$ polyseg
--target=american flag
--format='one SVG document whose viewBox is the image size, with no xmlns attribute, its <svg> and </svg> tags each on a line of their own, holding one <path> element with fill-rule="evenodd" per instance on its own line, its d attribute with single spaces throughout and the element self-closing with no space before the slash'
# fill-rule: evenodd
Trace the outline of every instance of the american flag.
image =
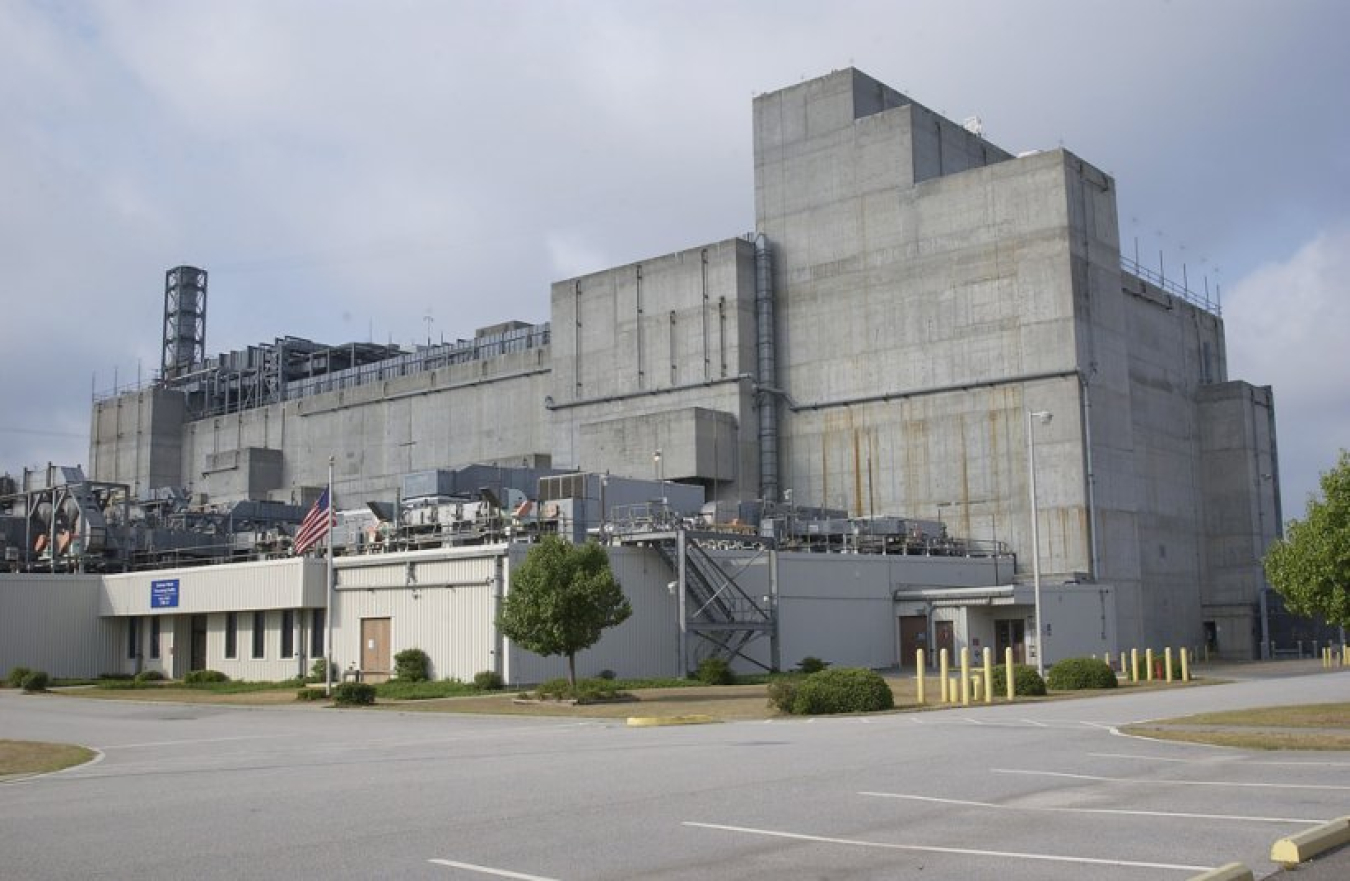
<svg viewBox="0 0 1350 881">
<path fill-rule="evenodd" d="M 295 537 L 292 550 L 293 555 L 303 554 L 319 542 L 327 533 L 336 520 L 331 509 L 329 490 L 325 489 L 306 515 L 299 528 Z"/>
</svg>

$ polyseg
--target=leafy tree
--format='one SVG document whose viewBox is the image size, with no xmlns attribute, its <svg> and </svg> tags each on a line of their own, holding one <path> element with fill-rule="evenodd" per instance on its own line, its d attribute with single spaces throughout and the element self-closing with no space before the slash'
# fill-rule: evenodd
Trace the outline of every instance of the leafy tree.
<svg viewBox="0 0 1350 881">
<path fill-rule="evenodd" d="M 1286 531 L 1286 538 L 1273 544 L 1264 560 L 1267 579 L 1284 598 L 1286 607 L 1298 614 L 1320 617 L 1333 625 L 1350 626 L 1350 453 L 1342 449 L 1337 466 L 1321 475 L 1322 498 L 1310 498 L 1305 519 L 1292 521 Z"/>
<path fill-rule="evenodd" d="M 505 598 L 497 625 L 505 636 L 530 651 L 544 656 L 565 655 L 568 661 L 569 683 L 576 693 L 575 654 L 598 642 L 604 630 L 622 623 L 632 615 L 632 608 L 611 571 L 606 551 L 594 541 L 575 546 L 555 536 L 548 536 L 531 550 L 523 564 L 512 573 L 510 592 Z"/>
</svg>

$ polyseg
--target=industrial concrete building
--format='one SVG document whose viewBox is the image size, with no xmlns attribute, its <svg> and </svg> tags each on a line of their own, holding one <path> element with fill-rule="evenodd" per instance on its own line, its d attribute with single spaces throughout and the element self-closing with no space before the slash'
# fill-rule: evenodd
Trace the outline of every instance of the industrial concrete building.
<svg viewBox="0 0 1350 881">
<path fill-rule="evenodd" d="M 1228 377 L 1220 304 L 1121 257 L 1114 179 L 1063 148 L 1013 155 L 857 70 L 846 69 L 754 99 L 755 232 L 553 284 L 550 324 L 502 323 L 465 340 L 406 351 L 367 344 L 328 346 L 292 338 L 214 357 L 204 355 L 206 272 L 182 266 L 166 274 L 164 362 L 154 383 L 94 402 L 89 477 L 142 498 L 173 487 L 200 510 L 248 501 L 303 506 L 320 491 L 332 455 L 341 506 L 397 500 L 406 474 L 475 463 L 560 473 L 623 475 L 700 488 L 719 522 L 764 517 L 766 537 L 805 510 L 848 525 L 854 550 L 887 518 L 934 521 L 994 565 L 928 586 L 977 594 L 936 596 L 915 572 L 870 574 L 896 661 L 905 631 L 937 644 L 938 609 L 963 608 L 956 644 L 1014 645 L 1028 659 L 1036 650 L 1026 591 L 1037 569 L 1046 590 L 1077 610 L 1046 636 L 1045 659 L 1071 651 L 1206 643 L 1224 657 L 1252 657 L 1262 642 L 1266 588 L 1259 560 L 1282 524 L 1272 392 Z M 810 561 L 821 584 L 841 585 L 840 571 L 865 565 L 854 554 L 824 554 Z M 844 631 L 782 648 L 826 656 L 850 643 Z M 601 500 L 581 530 L 601 528 L 612 515 Z M 594 488 L 554 498 L 583 509 Z M 978 611 L 1010 606 L 1004 618 Z"/>
</svg>

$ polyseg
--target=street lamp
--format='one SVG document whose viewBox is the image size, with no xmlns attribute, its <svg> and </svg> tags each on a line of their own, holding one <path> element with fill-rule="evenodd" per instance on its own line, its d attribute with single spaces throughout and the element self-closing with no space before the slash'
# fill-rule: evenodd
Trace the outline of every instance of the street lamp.
<svg viewBox="0 0 1350 881">
<path fill-rule="evenodd" d="M 1038 526 L 1034 423 L 1038 421 L 1043 425 L 1051 422 L 1052 414 L 1048 411 L 1032 411 L 1028 409 L 1026 413 L 1026 424 L 1028 455 L 1032 558 L 1034 603 L 1036 666 L 1039 675 L 1044 679 L 1044 649 L 1041 598 L 1041 584 L 1039 550 L 1039 530 Z"/>
</svg>

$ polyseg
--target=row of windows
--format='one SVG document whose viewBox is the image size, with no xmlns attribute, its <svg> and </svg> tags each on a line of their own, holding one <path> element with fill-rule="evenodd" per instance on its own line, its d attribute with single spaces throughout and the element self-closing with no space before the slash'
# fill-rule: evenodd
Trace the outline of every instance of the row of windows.
<svg viewBox="0 0 1350 881">
<path fill-rule="evenodd" d="M 295 610 L 282 610 L 278 658 L 290 658 L 295 656 Z M 310 657 L 322 657 L 324 653 L 325 631 L 325 610 L 315 609 L 310 611 Z M 252 616 L 251 639 L 251 658 L 258 659 L 265 658 L 266 624 L 266 611 L 253 611 Z M 239 612 L 228 612 L 226 616 L 224 658 L 235 660 L 238 656 Z M 127 657 L 133 659 L 141 655 L 141 618 L 131 617 L 128 621 Z M 162 616 L 151 616 L 150 621 L 149 653 L 151 659 L 160 659 L 161 653 Z"/>
</svg>

